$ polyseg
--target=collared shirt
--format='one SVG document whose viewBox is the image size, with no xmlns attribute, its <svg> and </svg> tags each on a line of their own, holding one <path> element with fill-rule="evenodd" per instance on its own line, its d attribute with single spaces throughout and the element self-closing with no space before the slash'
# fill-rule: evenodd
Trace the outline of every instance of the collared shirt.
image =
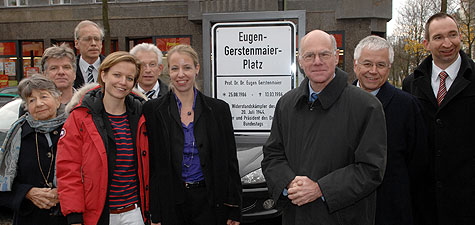
<svg viewBox="0 0 475 225">
<path fill-rule="evenodd" d="M 379 87 L 378 89 L 377 89 L 373 91 L 369 92 L 370 93 L 375 96 L 377 95 L 380 89 Z M 359 80 L 358 79 L 356 86 L 359 88 L 361 88 Z"/>
<path fill-rule="evenodd" d="M 84 79 L 85 83 L 87 83 L 87 71 L 89 67 L 91 64 L 90 64 L 83 59 L 82 54 L 79 61 L 79 65 Z M 98 70 L 100 66 L 101 62 L 100 61 L 100 57 L 98 57 L 96 61 L 91 65 L 93 65 L 94 69 L 93 72 L 94 81 L 97 82 L 98 74 L 99 71 Z"/>
<path fill-rule="evenodd" d="M 436 65 L 435 64 L 433 60 L 432 62 L 432 66 L 431 83 L 434 94 L 436 97 L 439 89 L 440 82 L 440 78 L 439 76 L 440 72 L 445 71 L 448 75 L 448 76 L 445 81 L 446 89 L 448 91 L 456 78 L 461 65 L 461 58 L 459 53 L 458 55 L 457 60 L 444 70 L 443 70 Z"/>
<path fill-rule="evenodd" d="M 186 182 L 195 182 L 199 181 L 204 180 L 204 177 L 201 168 L 199 155 L 195 140 L 194 133 L 194 122 L 190 122 L 188 125 L 182 123 L 182 127 L 184 135 L 184 144 L 182 166 L 182 180 Z M 178 97 L 175 95 L 180 115 L 181 113 L 182 104 Z M 195 107 L 197 92 L 198 91 L 194 90 L 195 96 L 194 94 L 193 111 Z"/>
<path fill-rule="evenodd" d="M 312 97 L 311 97 L 313 93 L 316 93 L 317 95 L 321 93 L 321 91 L 319 92 L 315 92 L 311 86 L 311 82 L 309 80 L 308 84 L 309 88 L 309 102 L 312 102 Z"/>
<path fill-rule="evenodd" d="M 158 97 L 160 89 L 160 86 L 158 80 L 157 80 L 154 86 L 151 90 L 155 90 L 155 92 L 152 97 L 151 99 L 154 99 Z M 142 93 L 146 95 L 147 91 L 146 91 L 141 87 L 139 83 L 137 83 L 137 89 L 142 92 Z"/>
</svg>

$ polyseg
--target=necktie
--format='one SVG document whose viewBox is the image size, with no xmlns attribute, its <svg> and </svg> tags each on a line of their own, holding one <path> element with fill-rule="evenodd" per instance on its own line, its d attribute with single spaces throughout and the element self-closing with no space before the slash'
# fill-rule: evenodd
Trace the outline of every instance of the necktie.
<svg viewBox="0 0 475 225">
<path fill-rule="evenodd" d="M 93 74 L 94 66 L 92 65 L 90 65 L 87 70 L 87 83 L 92 83 L 94 82 L 94 78 Z"/>
<path fill-rule="evenodd" d="M 156 91 L 155 90 L 151 90 L 147 92 L 146 95 L 148 99 L 152 99 L 152 98 Z"/>
<path fill-rule="evenodd" d="M 315 93 L 312 93 L 311 96 L 311 102 L 314 102 L 318 97 L 319 96 Z"/>
<path fill-rule="evenodd" d="M 438 105 L 440 105 L 445 96 L 447 92 L 446 86 L 445 82 L 448 75 L 445 71 L 442 71 L 439 75 L 440 79 L 440 83 L 439 88 L 437 95 L 437 99 Z"/>
</svg>

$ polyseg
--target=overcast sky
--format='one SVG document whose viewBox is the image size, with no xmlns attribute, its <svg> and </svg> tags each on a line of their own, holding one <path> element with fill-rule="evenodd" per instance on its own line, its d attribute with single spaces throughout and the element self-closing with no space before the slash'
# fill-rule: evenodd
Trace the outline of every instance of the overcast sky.
<svg viewBox="0 0 475 225">
<path fill-rule="evenodd" d="M 398 16 L 398 10 L 403 4 L 407 0 L 392 0 L 392 18 L 387 24 L 387 36 L 389 36 L 393 34 L 393 30 L 395 27 L 396 20 Z"/>
</svg>

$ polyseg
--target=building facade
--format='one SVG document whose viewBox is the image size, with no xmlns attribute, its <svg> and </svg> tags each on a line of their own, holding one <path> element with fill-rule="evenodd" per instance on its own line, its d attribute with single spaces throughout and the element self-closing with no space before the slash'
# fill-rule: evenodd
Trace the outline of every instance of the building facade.
<svg viewBox="0 0 475 225">
<path fill-rule="evenodd" d="M 294 10 L 306 10 L 306 32 L 316 29 L 324 30 L 336 36 L 340 50 L 340 67 L 352 74 L 353 51 L 358 41 L 370 34 L 386 36 L 386 23 L 391 19 L 392 9 L 392 0 L 336 0 L 332 1 L 322 0 L 158 0 L 154 1 L 140 0 L 111 0 L 108 5 L 110 31 L 112 43 L 111 47 L 112 51 L 122 50 L 127 51 L 136 44 L 143 42 L 155 43 L 164 52 L 174 45 L 180 43 L 187 43 L 192 45 L 202 57 L 210 57 L 202 55 L 202 17 L 203 13 L 256 12 Z M 40 72 L 40 59 L 44 49 L 58 43 L 66 42 L 74 47 L 73 32 L 75 25 L 83 20 L 92 20 L 102 25 L 102 3 L 98 0 L 4 0 L 4 4 L 0 6 L 0 87 L 17 85 L 18 81 L 29 74 Z"/>
</svg>

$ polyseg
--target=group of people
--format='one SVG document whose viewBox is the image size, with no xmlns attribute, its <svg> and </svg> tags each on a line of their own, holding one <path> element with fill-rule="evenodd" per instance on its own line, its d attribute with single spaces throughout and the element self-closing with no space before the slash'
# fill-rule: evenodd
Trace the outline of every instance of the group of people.
<svg viewBox="0 0 475 225">
<path fill-rule="evenodd" d="M 229 106 L 224 102 L 204 95 L 195 87 L 200 68 L 197 52 L 187 45 L 177 45 L 168 52 L 169 87 L 158 79 L 163 69 L 161 51 L 152 44 L 139 44 L 128 52 L 115 52 L 106 57 L 100 55 L 103 33 L 98 25 L 90 21 L 83 21 L 74 29 L 75 46 L 80 52 L 78 59 L 67 45 L 54 46 L 46 49 L 41 62 L 43 75 L 34 75 L 21 81 L 18 88 L 26 112 L 12 125 L 0 152 L 0 203 L 14 209 L 14 224 L 240 224 L 242 201 L 235 142 Z M 397 89 L 387 81 L 395 53 L 387 40 L 376 36 L 368 36 L 360 41 L 354 51 L 354 69 L 357 79 L 349 85 L 347 73 L 337 68 L 339 52 L 334 37 L 321 30 L 311 31 L 300 40 L 298 64 L 306 76 L 302 83 L 279 99 L 276 107 L 270 135 L 263 148 L 262 168 L 272 200 L 284 203 L 282 224 L 416 225 L 475 224 L 475 139 L 469 129 L 475 125 L 475 64 L 461 49 L 461 34 L 456 20 L 448 14 L 438 12 L 426 22 L 424 46 L 431 53 L 403 83 L 403 90 Z"/>
<path fill-rule="evenodd" d="M 464 225 L 475 224 L 475 137 L 471 131 L 475 125 L 475 63 L 461 49 L 461 34 L 456 19 L 445 13 L 436 13 L 426 22 L 424 46 L 431 54 L 403 82 L 403 90 L 398 89 L 388 82 L 388 77 L 394 57 L 394 52 L 391 46 L 385 39 L 375 36 L 366 37 L 359 42 L 354 51 L 354 72 L 357 78 L 352 85 L 347 83 L 347 74 L 336 67 L 339 53 L 333 36 L 318 30 L 310 32 L 301 39 L 298 62 L 306 77 L 299 87 L 290 91 L 278 100 L 270 136 L 263 148 L 264 157 L 262 167 L 272 198 L 285 204 L 282 220 L 284 225 L 293 224 L 409 225 Z"/>
<path fill-rule="evenodd" d="M 33 75 L 22 80 L 18 86 L 20 96 L 23 101 L 19 119 L 12 125 L 0 152 L 0 205 L 12 208 L 14 212 L 14 224 L 209 224 L 239 225 L 241 218 L 241 186 L 230 109 L 225 102 L 205 96 L 196 88 L 196 80 L 200 68 L 198 54 L 188 45 L 177 45 L 167 53 L 170 82 L 168 86 L 158 79 L 163 69 L 161 51 L 154 45 L 145 43 L 137 45 L 129 52 L 115 52 L 105 57 L 101 55 L 103 30 L 92 21 L 81 21 L 74 30 L 75 46 L 81 54 L 76 58 L 72 49 L 64 44 L 46 49 L 41 60 L 42 74 Z"/>
</svg>

